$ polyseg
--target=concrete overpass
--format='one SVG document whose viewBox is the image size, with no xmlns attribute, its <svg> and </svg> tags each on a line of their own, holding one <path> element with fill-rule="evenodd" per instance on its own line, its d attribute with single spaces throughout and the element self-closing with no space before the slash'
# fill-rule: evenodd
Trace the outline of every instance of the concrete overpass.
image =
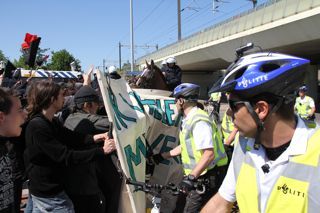
<svg viewBox="0 0 320 213">
<path fill-rule="evenodd" d="M 226 68 L 235 57 L 235 49 L 249 42 L 252 42 L 267 51 L 273 51 L 291 54 L 311 59 L 314 64 L 318 64 L 320 60 L 320 0 L 272 0 L 256 8 L 240 14 L 228 19 L 209 28 L 200 31 L 178 42 L 171 44 L 152 53 L 144 56 L 137 59 L 137 63 L 142 65 L 144 61 L 152 59 L 159 64 L 166 58 L 172 56 L 176 57 L 179 65 L 183 71 L 183 81 L 186 81 L 198 83 L 206 87 L 210 87 L 212 80 L 224 74 L 220 72 L 213 72 Z M 313 79 L 317 77 L 317 67 L 312 67 L 314 73 L 307 78 Z M 313 82 L 313 91 L 316 90 L 317 83 Z M 202 91 L 204 95 L 206 91 Z"/>
</svg>

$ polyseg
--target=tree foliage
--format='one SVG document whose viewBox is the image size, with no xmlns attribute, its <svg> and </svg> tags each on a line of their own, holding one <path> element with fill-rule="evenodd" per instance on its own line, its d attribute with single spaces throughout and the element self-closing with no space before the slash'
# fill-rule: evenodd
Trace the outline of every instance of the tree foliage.
<svg viewBox="0 0 320 213">
<path fill-rule="evenodd" d="M 0 61 L 6 61 L 7 59 L 2 51 L 0 49 Z"/>
<path fill-rule="evenodd" d="M 126 63 L 123 63 L 122 68 L 123 71 L 131 71 L 131 64 L 128 60 Z M 136 64 L 134 67 L 134 70 L 138 70 L 139 68 L 138 64 L 137 66 Z"/>
<path fill-rule="evenodd" d="M 81 70 L 80 62 L 79 60 L 74 58 L 75 57 L 66 50 L 64 49 L 56 52 L 52 51 L 51 61 L 47 64 L 48 69 L 51 70 L 57 70 L 62 71 L 71 70 L 70 63 L 74 61 L 75 61 L 76 65 L 76 70 Z"/>
<path fill-rule="evenodd" d="M 29 66 L 25 64 L 25 59 L 24 55 L 21 55 L 18 60 L 16 59 L 14 59 L 13 64 L 18 68 L 30 69 L 29 68 Z"/>
<path fill-rule="evenodd" d="M 13 64 L 17 67 L 26 69 L 30 69 L 30 67 L 29 66 L 25 64 L 25 52 L 21 50 L 20 49 L 21 55 L 17 61 L 16 58 L 13 62 Z M 41 59 L 46 55 L 47 55 L 46 52 L 50 50 L 49 48 L 45 48 L 45 49 L 38 48 L 36 59 L 36 60 L 40 60 Z M 47 69 L 47 61 L 45 61 L 42 65 L 41 67 L 38 67 L 36 68 Z"/>
</svg>

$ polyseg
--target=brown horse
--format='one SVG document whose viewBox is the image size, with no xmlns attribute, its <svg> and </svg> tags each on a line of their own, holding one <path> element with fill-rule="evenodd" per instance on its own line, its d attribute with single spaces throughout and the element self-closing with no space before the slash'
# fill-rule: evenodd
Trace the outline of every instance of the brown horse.
<svg viewBox="0 0 320 213">
<path fill-rule="evenodd" d="M 151 60 L 150 65 L 146 60 L 146 67 L 143 71 L 141 75 L 138 79 L 136 83 L 137 88 L 154 89 L 165 90 L 169 90 L 169 89 L 166 83 L 165 78 L 160 69 L 160 68 L 155 65 L 153 60 Z"/>
</svg>

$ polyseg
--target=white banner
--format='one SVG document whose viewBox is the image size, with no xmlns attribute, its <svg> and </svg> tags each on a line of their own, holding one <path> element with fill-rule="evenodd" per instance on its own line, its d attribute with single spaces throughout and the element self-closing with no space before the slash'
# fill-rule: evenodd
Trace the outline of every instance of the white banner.
<svg viewBox="0 0 320 213">
<path fill-rule="evenodd" d="M 126 176 L 135 181 L 145 182 L 145 160 L 148 150 L 152 150 L 154 154 L 161 152 L 166 152 L 178 145 L 178 125 L 176 109 L 173 98 L 165 97 L 159 95 L 159 91 L 150 90 L 149 93 L 158 95 L 149 95 L 146 93 L 139 95 L 131 89 L 124 79 L 106 79 L 101 71 L 98 75 L 98 81 L 109 118 L 114 123 L 113 133 L 116 143 L 118 155 L 122 168 Z M 156 167 L 153 176 L 150 181 L 152 183 L 166 184 L 170 182 L 177 183 L 182 179 L 182 171 L 180 161 L 177 157 L 169 160 L 165 160 Z M 146 201 L 144 192 L 134 192 L 134 186 L 126 186 L 127 193 L 122 193 L 121 210 L 118 212 L 135 212 L 140 213 L 146 211 Z M 163 196 L 162 205 L 162 210 L 167 209 L 165 212 L 171 212 L 175 204 L 175 199 L 171 199 L 167 196 Z M 130 205 L 128 208 L 128 202 L 124 201 L 129 197 Z"/>
</svg>

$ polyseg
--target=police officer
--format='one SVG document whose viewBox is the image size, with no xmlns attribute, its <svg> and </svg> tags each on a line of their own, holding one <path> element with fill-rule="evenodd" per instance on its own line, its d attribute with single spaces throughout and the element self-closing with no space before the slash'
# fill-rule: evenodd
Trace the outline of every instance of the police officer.
<svg viewBox="0 0 320 213">
<path fill-rule="evenodd" d="M 165 58 L 161 63 L 161 71 L 165 72 L 165 70 L 167 66 L 167 63 Z"/>
<path fill-rule="evenodd" d="M 319 184 L 320 172 L 319 160 L 320 150 L 320 132 L 305 125 L 304 121 L 294 114 L 295 91 L 302 83 L 309 64 L 309 60 L 287 55 L 267 52 L 269 53 L 257 53 L 245 56 L 229 68 L 229 72 L 219 86 L 211 90 L 211 92 L 225 91 L 230 92 L 229 105 L 233 112 L 234 124 L 239 130 L 240 134 L 239 142 L 235 148 L 227 174 L 219 191 L 205 206 L 202 212 L 230 212 L 233 202 L 237 201 L 241 212 L 318 212 L 320 207 L 320 198 L 316 195 L 320 194 Z M 243 83 L 245 78 L 247 82 Z"/>
<path fill-rule="evenodd" d="M 212 102 L 213 106 L 215 111 L 219 114 L 220 110 L 221 92 L 214 92 L 216 93 L 211 93 L 210 96 L 209 100 L 207 101 Z"/>
<path fill-rule="evenodd" d="M 232 116 L 232 111 L 229 107 L 224 114 L 221 125 L 221 130 L 224 146 L 225 144 L 225 150 L 227 154 L 229 159 L 231 159 L 235 143 L 237 143 L 239 138 L 239 133 L 237 128 L 235 127 L 234 126 Z"/>
<path fill-rule="evenodd" d="M 315 118 L 315 109 L 316 111 L 314 100 L 310 97 L 306 95 L 307 90 L 307 86 L 304 85 L 299 88 L 299 97 L 296 98 L 295 109 L 298 115 L 303 119 L 310 120 L 314 120 Z"/>
<path fill-rule="evenodd" d="M 186 203 L 184 208 L 184 212 L 198 212 L 205 202 L 216 192 L 222 181 L 225 174 L 227 161 L 228 161 L 222 142 L 221 137 L 214 122 L 209 117 L 207 113 L 201 109 L 197 107 L 197 101 L 199 97 L 200 86 L 189 83 L 183 83 L 176 87 L 173 94 L 175 98 L 178 111 L 183 115 L 182 125 L 179 137 L 180 141 L 180 145 L 169 152 L 163 154 L 159 157 L 167 158 L 179 155 L 181 155 L 185 176 L 180 185 L 181 188 L 186 195 Z M 204 190 L 203 194 L 198 194 L 196 185 L 201 182 L 206 183 L 205 188 L 199 187 Z"/>
<path fill-rule="evenodd" d="M 182 76 L 181 69 L 177 64 L 176 66 L 176 59 L 173 57 L 169 57 L 166 61 L 167 66 L 163 66 L 162 71 L 163 75 L 165 76 L 166 82 L 168 86 L 171 91 L 177 86 L 180 84 L 181 84 L 181 80 Z"/>
</svg>

